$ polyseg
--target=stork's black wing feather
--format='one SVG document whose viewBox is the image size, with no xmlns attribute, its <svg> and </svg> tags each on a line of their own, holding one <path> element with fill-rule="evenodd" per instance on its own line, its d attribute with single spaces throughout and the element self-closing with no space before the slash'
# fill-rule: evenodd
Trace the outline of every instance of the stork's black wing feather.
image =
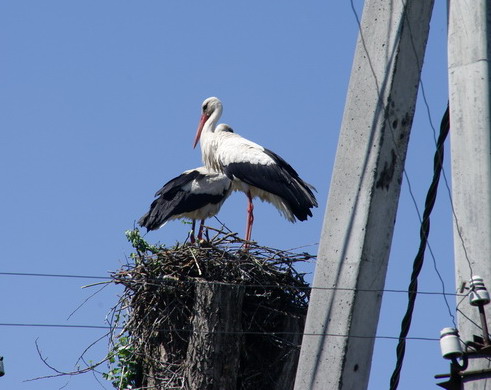
<svg viewBox="0 0 491 390">
<path fill-rule="evenodd" d="M 140 226 L 145 227 L 149 230 L 155 230 L 159 228 L 167 221 L 174 216 L 187 211 L 181 211 L 186 203 L 185 199 L 189 194 L 182 190 L 185 186 L 201 175 L 197 170 L 192 170 L 194 171 L 186 172 L 170 180 L 160 189 L 155 194 L 156 199 L 152 203 L 149 211 L 137 221 Z"/>
<path fill-rule="evenodd" d="M 183 214 L 192 213 L 210 204 L 219 204 L 228 194 L 230 189 L 230 185 L 217 188 L 219 192 L 215 193 L 211 193 L 203 192 L 203 190 L 193 193 L 193 186 L 189 185 L 194 181 L 198 182 L 204 179 L 206 183 L 207 176 L 197 170 L 187 171 L 168 182 L 155 194 L 156 198 L 152 203 L 149 211 L 137 222 L 140 226 L 145 227 L 149 230 L 155 230 L 161 227 L 164 223 L 170 219 L 184 216 L 191 217 Z"/>
<path fill-rule="evenodd" d="M 301 221 L 306 220 L 308 216 L 312 216 L 310 209 L 318 206 L 317 201 L 312 191 L 315 190 L 311 185 L 303 181 L 295 170 L 282 158 L 268 149 L 263 150 L 276 163 L 267 165 L 263 164 L 246 162 L 236 162 L 228 164 L 225 168 L 225 173 L 230 177 L 235 177 L 243 182 L 278 196 L 284 200 L 294 215 Z"/>
</svg>

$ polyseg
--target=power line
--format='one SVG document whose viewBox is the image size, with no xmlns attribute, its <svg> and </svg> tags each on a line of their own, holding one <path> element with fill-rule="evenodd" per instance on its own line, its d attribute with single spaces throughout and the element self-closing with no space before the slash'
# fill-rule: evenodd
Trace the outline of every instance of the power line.
<svg viewBox="0 0 491 390">
<path fill-rule="evenodd" d="M 59 274 L 34 273 L 9 272 L 0 272 L 0 276 L 21 276 L 44 277 L 67 278 L 93 279 L 106 280 L 111 280 L 112 278 L 107 276 L 107 277 L 100 276 L 86 275 Z"/>
<path fill-rule="evenodd" d="M 236 334 L 259 335 L 294 335 L 339 337 L 346 338 L 371 339 L 399 340 L 399 336 L 389 336 L 379 335 L 375 336 L 353 335 L 348 336 L 348 335 L 328 333 L 313 333 L 291 332 L 277 332 L 255 331 L 215 331 L 211 332 L 199 331 L 192 329 L 183 329 L 161 328 L 156 330 L 164 332 L 191 333 L 216 334 Z M 0 323 L 0 327 L 30 327 L 53 328 L 82 329 L 122 330 L 125 327 L 119 326 L 99 325 L 67 324 L 53 324 L 31 323 Z M 412 336 L 406 338 L 407 340 L 422 341 L 439 341 L 439 338 L 421 337 Z"/>
<path fill-rule="evenodd" d="M 420 85 L 423 99 L 426 109 L 427 115 L 431 129 L 432 129 L 435 146 L 438 147 L 438 141 L 436 135 L 436 130 L 433 124 L 429 104 L 426 95 L 423 79 L 420 76 L 419 85 Z M 434 269 L 440 281 L 442 287 L 442 291 L 445 292 L 445 284 L 437 265 L 436 258 L 432 248 L 428 239 L 427 246 L 433 262 Z M 409 178 L 405 169 L 404 170 L 405 176 L 408 182 L 410 194 L 416 208 L 420 223 L 422 223 L 422 221 L 418 206 L 412 192 L 411 186 L 409 182 Z M 414 36 L 408 19 L 408 26 L 411 43 L 415 57 L 419 57 L 415 45 Z M 449 303 L 444 294 L 444 301 L 450 316 L 455 327 L 456 327 L 455 315 L 453 314 Z M 445 173 L 445 169 L 442 163 L 441 171 L 449 194 L 451 206 L 453 211 L 453 203 Z M 455 213 L 454 214 L 457 227 L 460 225 L 458 225 Z M 466 253 L 465 247 L 464 250 Z"/>
<path fill-rule="evenodd" d="M 305 286 L 285 285 L 281 284 L 275 285 L 253 284 L 239 284 L 244 287 L 270 289 L 285 288 L 303 290 L 317 290 L 340 291 L 353 291 L 360 292 L 383 293 L 402 293 L 406 294 L 411 292 L 411 291 L 400 289 L 358 289 L 338 287 L 327 287 Z M 67 274 L 33 273 L 9 272 L 0 272 L 0 276 L 14 276 L 37 277 L 71 278 L 104 280 L 116 282 L 125 281 L 124 279 L 118 279 L 117 277 L 86 275 Z M 168 278 L 151 278 L 145 280 L 147 284 L 159 285 L 175 283 L 176 284 L 195 284 L 199 282 L 192 280 L 175 280 Z M 434 291 L 421 291 L 417 294 L 424 295 L 431 295 L 458 296 L 464 297 L 468 294 L 453 293 Z M 237 285 L 234 283 L 207 281 L 209 284 L 232 285 Z"/>
<path fill-rule="evenodd" d="M 410 328 L 414 308 L 417 294 L 418 282 L 418 278 L 424 262 L 424 256 L 430 229 L 430 217 L 436 198 L 437 190 L 443 164 L 444 150 L 444 142 L 450 129 L 449 109 L 448 105 L 441 122 L 440 131 L 434 158 L 434 170 L 433 179 L 427 193 L 423 218 L 420 229 L 420 245 L 414 260 L 410 283 L 408 288 L 409 292 L 407 309 L 401 324 L 400 339 L 396 349 L 397 361 L 392 375 L 390 381 L 390 389 L 393 390 L 397 389 L 399 381 L 405 353 L 405 340 Z"/>
<path fill-rule="evenodd" d="M 456 226 L 456 231 L 458 234 L 465 258 L 467 262 L 469 267 L 470 275 L 473 275 L 472 264 L 469 257 L 462 233 L 459 221 L 457 217 L 453 201 L 452 193 L 450 187 L 449 181 L 447 177 L 446 172 L 444 167 L 442 167 L 442 175 L 450 203 L 453 221 Z M 423 100 L 426 108 L 430 126 L 432 130 L 435 143 L 437 145 L 436 131 L 435 127 L 431 118 L 430 110 L 425 91 L 424 86 L 422 81 L 420 81 L 422 93 Z"/>
<path fill-rule="evenodd" d="M 68 324 L 53 324 L 31 323 L 0 323 L 0 326 L 5 327 L 33 327 L 54 328 L 58 328 L 91 329 L 108 329 L 106 330 L 115 329 L 123 329 L 123 327 L 112 327 L 105 325 L 88 325 L 72 324 L 74 325 Z"/>
</svg>

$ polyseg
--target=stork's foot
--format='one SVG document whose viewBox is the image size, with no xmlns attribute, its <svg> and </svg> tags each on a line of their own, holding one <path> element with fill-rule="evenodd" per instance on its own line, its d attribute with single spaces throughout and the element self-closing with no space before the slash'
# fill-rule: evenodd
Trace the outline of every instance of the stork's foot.
<svg viewBox="0 0 491 390">
<path fill-rule="evenodd" d="M 201 237 L 199 236 L 195 237 L 195 235 L 191 233 L 190 233 L 188 237 L 189 241 L 190 244 L 194 245 L 207 247 L 210 246 L 210 242 L 208 237 L 206 238 Z"/>
<path fill-rule="evenodd" d="M 191 244 L 195 244 L 196 242 L 195 235 L 194 237 L 194 232 L 191 232 L 188 237 L 189 237 L 189 240 Z"/>
</svg>

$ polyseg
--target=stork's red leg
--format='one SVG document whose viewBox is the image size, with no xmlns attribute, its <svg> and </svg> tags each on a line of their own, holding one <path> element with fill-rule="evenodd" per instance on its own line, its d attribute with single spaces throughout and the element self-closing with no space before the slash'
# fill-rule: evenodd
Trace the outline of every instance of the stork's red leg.
<svg viewBox="0 0 491 390">
<path fill-rule="evenodd" d="M 252 200 L 252 196 L 249 190 L 247 193 L 248 202 L 247 215 L 247 221 L 245 239 L 246 241 L 250 241 L 251 239 L 253 220 L 254 222 L 254 217 L 253 212 L 254 208 Z"/>
<path fill-rule="evenodd" d="M 205 219 L 202 219 L 200 223 L 198 234 L 197 239 L 198 237 L 198 241 L 202 241 L 202 238 L 204 226 Z"/>
<path fill-rule="evenodd" d="M 192 229 L 190 235 L 190 241 L 193 245 L 195 242 L 195 238 L 194 234 L 195 230 L 195 225 L 196 221 L 194 219 L 192 222 Z"/>
</svg>

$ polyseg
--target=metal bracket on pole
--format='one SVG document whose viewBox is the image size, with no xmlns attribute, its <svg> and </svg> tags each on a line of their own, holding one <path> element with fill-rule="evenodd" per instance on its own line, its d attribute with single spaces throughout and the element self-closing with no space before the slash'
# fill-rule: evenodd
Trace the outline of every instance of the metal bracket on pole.
<svg viewBox="0 0 491 390">
<path fill-rule="evenodd" d="M 475 275 L 471 277 L 469 299 L 470 297 L 470 305 L 478 308 L 481 322 L 482 336 L 473 335 L 473 341 L 469 341 L 465 342 L 465 352 L 462 351 L 457 330 L 452 328 L 444 328 L 441 333 L 440 343 L 443 357 L 451 360 L 450 369 L 450 374 L 443 374 L 435 375 L 436 379 L 450 377 L 448 381 L 436 384 L 448 390 L 462 390 L 464 383 L 472 381 L 491 377 L 491 369 L 486 369 L 466 371 L 468 367 L 469 359 L 484 358 L 491 358 L 491 343 L 484 306 L 490 302 L 490 297 L 488 292 L 481 277 Z M 457 358 L 462 358 L 462 364 L 459 364 Z"/>
</svg>

